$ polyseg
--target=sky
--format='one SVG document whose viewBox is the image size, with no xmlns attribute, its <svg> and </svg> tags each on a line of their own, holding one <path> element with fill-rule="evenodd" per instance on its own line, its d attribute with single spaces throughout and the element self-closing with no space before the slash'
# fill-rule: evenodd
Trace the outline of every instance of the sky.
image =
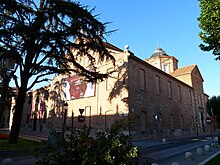
<svg viewBox="0 0 220 165">
<path fill-rule="evenodd" d="M 102 22 L 110 22 L 107 27 L 107 31 L 117 30 L 109 36 L 105 36 L 108 42 L 123 50 L 125 45 L 129 45 L 129 50 L 135 54 L 138 57 L 143 60 L 150 57 L 152 53 L 156 50 L 158 46 L 162 48 L 169 55 L 176 57 L 179 61 L 179 68 L 193 64 L 197 64 L 197 65 L 204 80 L 203 87 L 204 85 L 204 92 L 211 97 L 220 95 L 220 88 L 219 84 L 220 80 L 220 76 L 218 76 L 218 70 L 220 70 L 220 62 L 215 60 L 215 58 L 212 52 L 205 52 L 200 49 L 199 46 L 202 42 L 198 35 L 201 30 L 199 27 L 199 23 L 197 20 L 200 14 L 199 4 L 198 0 L 124 0 L 80 0 L 79 2 L 83 5 L 88 5 L 89 10 L 95 7 L 94 15 L 99 15 L 95 18 Z"/>
<path fill-rule="evenodd" d="M 204 81 L 203 85 L 205 93 L 211 97 L 220 95 L 220 85 L 219 87 L 220 78 L 217 74 L 220 69 L 220 62 L 215 60 L 215 58 L 212 52 L 205 52 L 200 49 L 199 46 L 202 42 L 198 35 L 201 30 L 199 27 L 199 23 L 197 20 L 200 14 L 199 4 L 198 0 L 126 0 L 78 0 L 81 4 L 91 9 L 95 8 L 93 15 L 99 15 L 95 18 L 102 22 L 110 22 L 107 26 L 107 31 L 117 30 L 109 36 L 106 36 L 107 42 L 112 44 L 121 49 L 124 49 L 125 45 L 129 45 L 129 50 L 135 54 L 138 57 L 143 60 L 150 57 L 153 52 L 160 46 L 169 55 L 173 56 L 179 60 L 179 68 L 193 64 L 197 64 Z M 36 89 L 49 83 L 43 83 L 40 85 L 36 85 L 34 88 Z"/>
</svg>

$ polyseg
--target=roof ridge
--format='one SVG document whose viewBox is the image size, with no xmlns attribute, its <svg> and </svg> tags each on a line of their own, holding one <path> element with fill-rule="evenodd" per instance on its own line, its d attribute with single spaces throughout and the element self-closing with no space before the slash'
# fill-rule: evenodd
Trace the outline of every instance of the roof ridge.
<svg viewBox="0 0 220 165">
<path fill-rule="evenodd" d="M 192 64 L 187 66 L 185 66 L 177 69 L 173 72 L 169 74 L 173 75 L 171 76 L 175 76 L 182 75 L 187 73 L 191 73 L 193 69 L 197 66 L 196 64 Z"/>
</svg>

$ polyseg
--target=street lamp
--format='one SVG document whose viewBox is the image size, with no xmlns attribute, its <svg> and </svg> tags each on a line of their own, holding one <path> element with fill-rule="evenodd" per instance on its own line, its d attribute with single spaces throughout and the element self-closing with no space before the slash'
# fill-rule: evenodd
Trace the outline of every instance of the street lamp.
<svg viewBox="0 0 220 165">
<path fill-rule="evenodd" d="M 64 138 L 64 137 L 66 126 L 66 120 L 67 116 L 68 104 L 66 101 L 63 106 L 64 106 L 64 119 L 63 123 L 62 136 L 63 140 Z"/>
<path fill-rule="evenodd" d="M 74 117 L 74 113 L 72 109 L 71 122 L 71 127 L 73 130 L 73 125 Z"/>
<path fill-rule="evenodd" d="M 0 83 L 1 92 L 0 95 L 0 127 L 4 127 L 4 118 L 5 120 L 4 112 L 6 109 L 5 110 L 5 105 L 7 101 L 6 98 L 8 94 L 9 96 L 8 88 L 10 80 L 15 71 L 16 70 L 14 66 L 15 66 L 15 58 L 13 58 L 13 51 L 8 51 L 4 49 L 1 46 L 0 53 L 0 78 L 1 76 Z"/>
<path fill-rule="evenodd" d="M 86 106 L 85 109 L 85 117 L 87 115 L 86 112 L 87 112 L 87 108 L 89 108 L 89 124 L 88 124 L 90 129 L 91 125 L 91 106 Z"/>
</svg>

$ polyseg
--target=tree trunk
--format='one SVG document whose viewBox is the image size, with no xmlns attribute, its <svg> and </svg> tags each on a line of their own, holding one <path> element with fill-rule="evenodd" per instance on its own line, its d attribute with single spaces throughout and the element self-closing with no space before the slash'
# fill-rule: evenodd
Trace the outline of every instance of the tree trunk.
<svg viewBox="0 0 220 165">
<path fill-rule="evenodd" d="M 13 115 L 13 121 L 11 129 L 9 136 L 8 142 L 11 143 L 17 143 L 19 135 L 20 129 L 22 118 L 23 108 L 25 100 L 26 92 L 26 88 L 23 88 L 21 87 L 18 92 L 17 99 L 16 97 L 15 111 Z"/>
</svg>

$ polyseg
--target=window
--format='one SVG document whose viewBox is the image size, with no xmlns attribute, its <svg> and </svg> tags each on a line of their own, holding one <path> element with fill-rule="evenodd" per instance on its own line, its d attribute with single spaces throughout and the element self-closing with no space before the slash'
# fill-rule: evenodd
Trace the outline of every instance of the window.
<svg viewBox="0 0 220 165">
<path fill-rule="evenodd" d="M 145 77 L 145 70 L 140 68 L 139 71 L 139 84 L 140 90 L 145 90 L 145 80 L 146 82 Z"/>
<path fill-rule="evenodd" d="M 176 87 L 178 88 L 177 90 L 178 94 L 177 92 L 177 97 L 178 101 L 181 101 L 181 89 L 179 85 Z"/>
<path fill-rule="evenodd" d="M 170 116 L 170 125 L 171 127 L 169 128 L 174 129 L 174 115 L 172 113 Z"/>
<path fill-rule="evenodd" d="M 168 98 L 172 98 L 172 88 L 171 83 L 172 82 L 168 81 Z"/>
<path fill-rule="evenodd" d="M 148 122 L 147 117 L 147 112 L 143 111 L 141 113 L 141 119 L 140 117 L 141 121 L 141 130 L 142 132 L 146 132 L 148 127 L 147 122 L 148 124 L 147 120 Z"/>
<path fill-rule="evenodd" d="M 189 91 L 189 103 L 192 104 L 192 93 L 193 92 Z"/>
<path fill-rule="evenodd" d="M 183 115 L 180 115 L 180 119 L 181 129 L 184 129 L 184 119 Z"/>
<path fill-rule="evenodd" d="M 162 129 L 162 125 L 163 119 L 162 113 L 157 114 L 159 115 L 158 118 L 159 116 L 160 128 L 161 129 Z"/>
<path fill-rule="evenodd" d="M 110 73 L 108 78 L 107 79 L 106 84 L 107 82 L 106 86 L 107 90 L 110 90 L 114 88 L 116 81 L 115 75 L 114 68 L 111 68 L 106 71 L 109 73 Z"/>
<path fill-rule="evenodd" d="M 26 119 L 26 124 L 30 123 L 29 122 L 30 114 L 27 114 Z"/>
<path fill-rule="evenodd" d="M 44 111 L 43 120 L 43 124 L 47 123 L 46 122 L 47 117 L 47 113 L 45 112 Z"/>
<path fill-rule="evenodd" d="M 198 101 L 198 105 L 199 105 L 203 106 L 202 102 L 202 98 L 200 94 L 198 94 L 197 97 Z"/>
<path fill-rule="evenodd" d="M 159 94 L 161 93 L 160 81 L 160 77 L 156 75 L 155 77 L 156 81 L 156 93 Z"/>
<path fill-rule="evenodd" d="M 164 72 L 169 73 L 169 64 L 164 64 Z"/>
<path fill-rule="evenodd" d="M 197 90 L 200 91 L 200 86 L 198 81 L 197 84 Z"/>
<path fill-rule="evenodd" d="M 201 100 L 201 106 L 204 106 L 204 100 L 203 95 L 200 96 Z"/>
</svg>

